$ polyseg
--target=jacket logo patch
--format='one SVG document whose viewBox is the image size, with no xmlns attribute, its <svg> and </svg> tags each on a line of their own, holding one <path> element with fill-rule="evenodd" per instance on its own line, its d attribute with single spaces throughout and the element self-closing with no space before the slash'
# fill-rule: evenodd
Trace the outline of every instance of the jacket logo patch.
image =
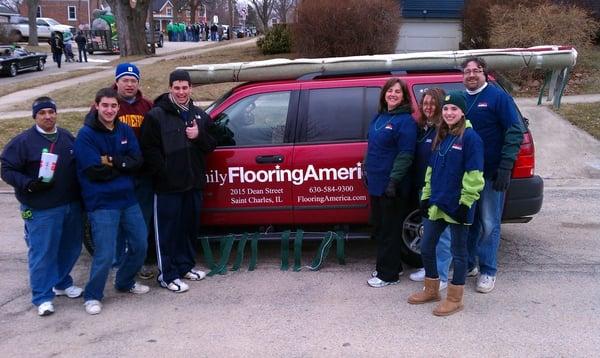
<svg viewBox="0 0 600 358">
<path fill-rule="evenodd" d="M 124 145 L 128 143 L 128 142 L 127 138 L 122 138 L 121 140 L 121 144 Z"/>
<path fill-rule="evenodd" d="M 389 130 L 393 130 L 393 127 L 391 123 L 388 123 L 385 127 L 385 129 Z"/>
<path fill-rule="evenodd" d="M 463 146 L 462 148 L 462 144 L 453 144 L 452 147 L 452 149 L 458 150 L 462 150 Z"/>
<path fill-rule="evenodd" d="M 480 108 L 487 108 L 488 106 L 487 102 L 481 102 L 479 103 L 478 103 L 477 107 Z"/>
</svg>

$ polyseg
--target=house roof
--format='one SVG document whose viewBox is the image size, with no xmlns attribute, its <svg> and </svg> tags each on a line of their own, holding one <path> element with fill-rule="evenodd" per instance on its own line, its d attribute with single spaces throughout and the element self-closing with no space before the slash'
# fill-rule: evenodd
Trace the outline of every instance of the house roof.
<svg viewBox="0 0 600 358">
<path fill-rule="evenodd" d="M 155 12 L 160 12 L 167 3 L 168 3 L 172 6 L 173 6 L 171 2 L 168 0 L 152 0 L 152 11 Z"/>
<path fill-rule="evenodd" d="M 5 6 L 0 6 L 0 13 L 9 14 L 18 14 L 18 12 L 16 12 L 13 10 Z"/>
<path fill-rule="evenodd" d="M 440 18 L 457 19 L 462 18 L 462 14 L 464 6 L 464 0 L 401 0 L 402 14 L 404 18 Z"/>
</svg>

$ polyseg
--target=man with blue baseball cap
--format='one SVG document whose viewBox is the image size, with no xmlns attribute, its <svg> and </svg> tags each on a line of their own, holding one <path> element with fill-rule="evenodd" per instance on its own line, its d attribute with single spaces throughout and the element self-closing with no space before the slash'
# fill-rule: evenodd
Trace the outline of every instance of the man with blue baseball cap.
<svg viewBox="0 0 600 358">
<path fill-rule="evenodd" d="M 140 80 L 140 73 L 139 69 L 135 64 L 129 63 L 121 63 L 116 67 L 115 74 L 115 83 L 113 87 L 118 93 L 119 110 L 117 114 L 117 119 L 121 122 L 131 127 L 139 142 L 141 134 L 141 127 L 146 113 L 151 109 L 153 104 L 151 100 L 145 98 L 139 88 Z M 142 212 L 147 229 L 150 229 L 153 201 L 152 180 L 147 174 L 144 166 L 140 172 L 135 177 L 135 188 L 136 196 Z M 146 259 L 146 265 L 155 264 L 155 248 L 154 241 L 149 234 L 148 241 L 148 249 Z M 139 273 L 139 277 L 143 279 L 149 279 L 155 275 L 150 268 L 145 265 Z M 117 254 L 119 256 L 124 253 L 125 247 L 125 243 L 119 242 Z"/>
</svg>

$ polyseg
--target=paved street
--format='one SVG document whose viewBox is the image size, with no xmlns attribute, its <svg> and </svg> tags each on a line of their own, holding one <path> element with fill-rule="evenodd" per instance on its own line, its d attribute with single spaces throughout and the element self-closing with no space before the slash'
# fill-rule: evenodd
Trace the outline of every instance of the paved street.
<svg viewBox="0 0 600 358">
<path fill-rule="evenodd" d="M 597 248 L 600 235 L 600 143 L 542 107 L 527 106 L 521 109 L 530 120 L 536 146 L 537 173 L 545 178 L 545 196 L 543 209 L 529 224 L 504 224 L 499 260 L 500 270 L 495 291 L 486 295 L 474 292 L 474 279 L 469 280 L 465 292 L 465 311 L 450 317 L 440 319 L 430 314 L 433 305 L 411 306 L 406 303 L 407 295 L 421 287 L 404 276 L 399 285 L 377 289 L 367 287 L 366 282 L 375 260 L 372 242 L 348 242 L 347 247 L 347 266 L 339 266 L 332 257 L 320 272 L 281 272 L 278 264 L 279 248 L 276 243 L 260 243 L 258 269 L 254 272 L 240 271 L 192 283 L 190 291 L 182 294 L 170 293 L 151 282 L 152 292 L 142 296 L 116 293 L 109 283 L 104 309 L 99 316 L 86 315 L 81 299 L 56 298 L 57 313 L 40 319 L 31 305 L 27 281 L 26 252 L 16 200 L 8 193 L 0 194 L 1 239 L 0 266 L 3 276 L 0 298 L 0 350 L 4 356 L 94 356 L 101 357 L 174 356 L 239 357 L 243 356 L 340 357 L 420 357 L 441 356 L 596 357 L 600 343 L 600 252 Z M 74 271 L 75 282 L 83 285 L 89 272 L 90 257 L 83 253 Z M 306 249 L 305 265 L 316 248 L 314 244 Z"/>
</svg>

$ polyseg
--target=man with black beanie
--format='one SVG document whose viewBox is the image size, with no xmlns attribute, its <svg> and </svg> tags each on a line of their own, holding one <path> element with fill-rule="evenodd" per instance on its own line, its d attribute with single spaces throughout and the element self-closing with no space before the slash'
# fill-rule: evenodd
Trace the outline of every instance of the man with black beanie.
<svg viewBox="0 0 600 358">
<path fill-rule="evenodd" d="M 154 195 L 154 223 L 159 273 L 158 280 L 161 286 L 175 292 L 185 292 L 190 288 L 181 278 L 197 281 L 205 277 L 205 273 L 195 269 L 195 253 L 190 242 L 198 236 L 200 211 L 202 203 L 202 190 L 206 181 L 205 174 L 206 168 L 205 155 L 213 151 L 217 143 L 209 134 L 209 128 L 212 124 L 209 116 L 201 109 L 193 104 L 191 97 L 192 89 L 189 72 L 177 69 L 169 75 L 169 92 L 161 95 L 155 100 L 153 108 L 146 114 L 142 127 L 141 145 L 146 164 L 153 178 Z"/>
</svg>

